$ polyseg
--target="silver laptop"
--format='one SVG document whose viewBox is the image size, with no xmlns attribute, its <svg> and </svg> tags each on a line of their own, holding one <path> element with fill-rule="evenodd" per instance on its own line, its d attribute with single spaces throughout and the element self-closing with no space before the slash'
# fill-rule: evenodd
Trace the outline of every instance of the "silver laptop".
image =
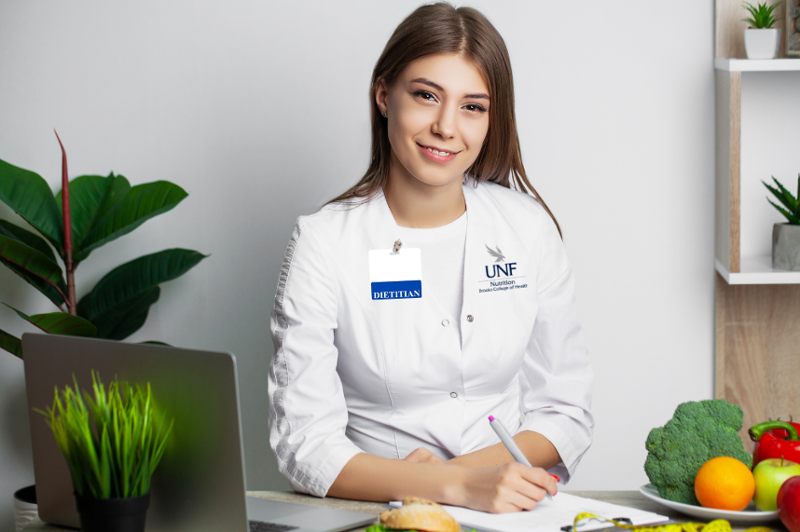
<svg viewBox="0 0 800 532">
<path fill-rule="evenodd" d="M 246 497 L 246 490 L 235 358 L 229 353 L 204 351 L 61 336 L 25 333 L 22 338 L 36 487 L 40 519 L 48 523 L 79 528 L 79 518 L 74 506 L 72 482 L 67 465 L 43 416 L 30 410 L 52 407 L 55 386 L 60 389 L 73 384 L 73 374 L 82 389 L 90 389 L 92 369 L 107 383 L 117 377 L 133 384 L 150 382 L 155 400 L 175 422 L 169 447 L 153 479 L 146 532 L 252 531 L 257 532 L 336 532 L 366 525 L 376 520 L 372 515 Z M 265 443 L 264 452 L 271 452 Z"/>
</svg>

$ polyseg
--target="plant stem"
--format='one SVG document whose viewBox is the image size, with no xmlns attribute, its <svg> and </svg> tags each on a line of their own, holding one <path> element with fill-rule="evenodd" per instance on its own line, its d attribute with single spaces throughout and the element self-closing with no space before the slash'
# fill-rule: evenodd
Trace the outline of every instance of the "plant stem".
<svg viewBox="0 0 800 532">
<path fill-rule="evenodd" d="M 59 136 L 54 130 L 61 148 L 62 154 L 62 205 L 64 236 L 64 253 L 63 257 L 66 268 L 67 280 L 66 278 L 68 292 L 67 296 L 68 312 L 73 315 L 77 315 L 76 306 L 76 294 L 74 276 L 75 266 L 72 259 L 72 234 L 68 176 L 67 165 L 67 159 L 65 150 Z"/>
</svg>

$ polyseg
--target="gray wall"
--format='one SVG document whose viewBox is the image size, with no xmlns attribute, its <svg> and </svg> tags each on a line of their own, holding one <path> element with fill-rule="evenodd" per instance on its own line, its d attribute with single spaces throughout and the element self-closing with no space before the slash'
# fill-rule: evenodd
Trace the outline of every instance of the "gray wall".
<svg viewBox="0 0 800 532">
<path fill-rule="evenodd" d="M 94 253 L 77 273 L 79 296 L 118 263 L 174 245 L 199 250 L 212 256 L 183 278 L 165 285 L 145 327 L 130 340 L 156 339 L 188 347 L 230 350 L 239 361 L 248 482 L 250 489 L 286 489 L 268 445 L 266 379 L 271 346 L 268 318 L 282 256 L 295 216 L 312 211 L 359 179 L 368 159 L 368 84 L 372 68 L 391 31 L 420 1 L 148 1 L 132 2 L 5 0 L 0 4 L 0 159 L 41 173 L 55 190 L 60 186 L 60 153 L 52 130 L 56 127 L 68 151 L 71 176 L 116 171 L 136 184 L 165 178 L 183 186 L 191 195 L 178 208 Z M 471 2 L 491 19 L 507 40 L 515 71 L 518 119 L 525 161 L 533 181 L 561 222 L 578 281 L 579 309 L 597 374 L 594 405 L 597 424 L 594 441 L 570 487 L 576 489 L 634 489 L 645 482 L 643 442 L 650 428 L 664 423 L 679 402 L 712 397 L 713 384 L 713 0 L 571 2 L 494 0 Z M 9 355 L 0 357 L 0 523 L 9 523 L 12 491 L 33 481 L 21 363 Z M 36 292 L 4 269 L 0 271 L 0 299 L 30 313 L 52 310 Z M 6 307 L 0 307 L 0 328 L 19 334 L 28 329 Z M 24 223 L 0 205 L 0 217 Z"/>
</svg>

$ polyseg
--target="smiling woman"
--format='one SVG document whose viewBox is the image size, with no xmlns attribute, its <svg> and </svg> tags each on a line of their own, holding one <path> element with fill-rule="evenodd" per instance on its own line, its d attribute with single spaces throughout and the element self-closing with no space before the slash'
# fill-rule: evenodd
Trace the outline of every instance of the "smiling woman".
<svg viewBox="0 0 800 532">
<path fill-rule="evenodd" d="M 281 470 L 296 490 L 321 496 L 384 501 L 413 496 L 494 512 L 528 510 L 557 489 L 554 472 L 567 481 L 592 441 L 593 419 L 590 412 L 592 373 L 575 310 L 573 278 L 555 219 L 529 183 L 522 163 L 514 113 L 513 81 L 506 46 L 497 31 L 479 11 L 441 3 L 420 7 L 398 26 L 375 66 L 370 94 L 372 117 L 372 155 L 368 171 L 358 183 L 315 214 L 299 218 L 286 251 L 270 324 L 276 349 L 270 368 L 270 442 Z M 507 425 L 530 465 L 517 464 L 486 420 L 490 415 Z"/>
</svg>

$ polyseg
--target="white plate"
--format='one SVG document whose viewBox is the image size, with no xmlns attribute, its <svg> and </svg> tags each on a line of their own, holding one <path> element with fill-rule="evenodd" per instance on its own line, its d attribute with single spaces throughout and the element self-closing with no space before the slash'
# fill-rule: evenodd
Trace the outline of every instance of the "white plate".
<svg viewBox="0 0 800 532">
<path fill-rule="evenodd" d="M 778 511 L 765 512 L 757 510 L 752 501 L 749 506 L 743 511 L 732 511 L 708 508 L 681 503 L 665 499 L 660 497 L 655 487 L 651 484 L 647 484 L 639 488 L 640 493 L 649 498 L 667 507 L 688 515 L 708 521 L 716 519 L 725 519 L 732 522 L 751 524 L 755 524 L 766 523 L 778 519 Z"/>
</svg>

